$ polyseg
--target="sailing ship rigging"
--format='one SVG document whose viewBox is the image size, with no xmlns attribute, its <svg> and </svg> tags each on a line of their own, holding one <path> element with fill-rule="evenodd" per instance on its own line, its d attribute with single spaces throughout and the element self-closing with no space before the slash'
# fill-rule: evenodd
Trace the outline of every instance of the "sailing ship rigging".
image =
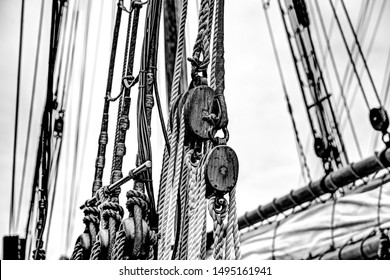
<svg viewBox="0 0 390 280">
<path fill-rule="evenodd" d="M 328 0 L 329 19 L 325 19 L 324 4 L 316 0 L 262 0 L 257 12 L 263 10 L 268 34 L 262 34 L 262 41 L 270 40 L 296 145 L 304 187 L 294 189 L 252 210 L 239 203 L 239 193 L 245 193 L 245 184 L 241 183 L 243 162 L 234 145 L 228 145 L 229 138 L 250 137 L 235 134 L 234 124 L 241 122 L 229 114 L 232 107 L 227 76 L 229 57 L 224 54 L 230 40 L 226 39 L 229 4 L 222 0 L 181 1 L 175 0 L 118 0 L 108 4 L 84 0 L 53 0 L 50 5 L 41 0 L 32 94 L 23 167 L 17 171 L 19 106 L 24 37 L 25 0 L 22 0 L 14 144 L 9 233 L 3 241 L 4 259 L 46 259 L 46 251 L 50 250 L 50 233 L 58 219 L 65 222 L 63 257 L 75 260 L 171 259 L 175 260 L 200 259 L 389 259 L 390 195 L 388 188 L 390 160 L 389 118 L 386 111 L 390 84 L 390 55 L 385 62 L 383 83 L 380 93 L 369 59 L 377 34 L 389 8 L 385 1 L 362 1 L 356 27 L 344 0 Z M 28 150 L 30 146 L 32 119 L 42 43 L 47 43 L 45 100 L 38 138 L 33 172 L 28 175 Z M 370 156 L 363 155 L 357 126 L 353 121 L 352 106 L 360 97 L 363 105 L 360 109 L 374 134 Z M 93 158 L 86 151 L 90 141 L 98 149 L 89 186 L 81 182 L 85 158 Z M 300 123 L 305 118 L 296 115 L 298 96 L 306 119 L 308 138 L 304 146 Z M 342 55 L 331 46 L 335 31 L 339 31 L 338 48 L 344 48 L 347 53 Z M 59 204 L 58 191 L 63 194 L 62 211 L 68 213 L 60 218 L 54 213 Z M 83 213 L 84 230 L 75 236 L 75 228 L 80 229 L 81 220 L 74 220 L 77 211 Z M 99 127 L 99 133 L 92 142 L 87 131 L 91 127 Z M 274 14 L 279 16 L 278 27 L 283 36 L 276 37 Z M 106 79 L 96 77 L 97 68 L 104 66 Z M 278 42 L 284 38 L 287 52 L 281 54 Z M 79 191 L 90 187 L 88 197 L 80 198 Z M 28 191 L 23 189 L 30 175 L 33 187 Z M 289 75 L 285 66 L 287 54 L 292 62 Z M 17 174 L 21 174 L 19 193 L 15 187 Z M 322 171 L 313 172 L 312 163 L 322 166 Z M 293 73 L 297 80 L 295 88 L 290 88 Z M 25 227 L 21 213 L 28 210 Z M 378 139 L 382 139 L 381 150 L 373 152 L 378 146 Z M 340 70 L 341 61 L 345 63 L 344 76 Z M 111 19 L 105 16 L 109 7 L 112 11 Z M 92 109 L 92 103 L 99 103 L 100 109 Z M 98 50 L 102 41 L 106 47 L 105 51 Z M 351 130 L 348 135 L 345 131 L 346 122 Z M 26 206 L 26 191 L 31 195 Z M 25 231 L 20 235 L 15 234 L 23 227 Z M 50 6 L 50 17 L 44 15 Z M 45 21 L 51 25 L 45 32 Z M 110 148 L 112 164 L 108 164 Z M 368 48 L 363 44 L 370 38 Z"/>
</svg>

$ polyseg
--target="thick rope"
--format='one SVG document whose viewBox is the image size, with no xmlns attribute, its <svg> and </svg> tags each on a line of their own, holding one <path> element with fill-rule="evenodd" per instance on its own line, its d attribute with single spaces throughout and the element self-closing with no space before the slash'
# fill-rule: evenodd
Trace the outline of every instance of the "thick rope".
<svg viewBox="0 0 390 280">
<path fill-rule="evenodd" d="M 199 14 L 199 21 L 198 32 L 195 44 L 193 48 L 193 56 L 190 60 L 193 65 L 193 72 L 197 72 L 206 71 L 210 60 L 210 42 L 209 37 L 210 21 L 209 23 L 210 17 L 209 18 L 210 8 L 210 0 L 201 0 L 201 6 Z M 204 60 L 200 61 L 200 58 L 201 54 Z"/>
<path fill-rule="evenodd" d="M 204 235 L 204 223 L 206 220 L 206 208 L 207 206 L 205 194 L 206 194 L 205 172 L 205 168 L 204 168 L 206 156 L 203 156 L 198 166 L 196 171 L 195 188 L 192 193 L 189 199 L 194 200 L 194 217 L 192 220 L 190 230 L 192 234 L 191 234 L 189 242 L 190 245 L 189 250 L 189 259 L 201 259 L 202 255 L 201 249 L 202 247 L 202 242 L 206 242 L 206 240 L 203 240 L 202 235 Z"/>
<path fill-rule="evenodd" d="M 185 29 L 187 14 L 187 10 L 188 0 L 183 0 L 182 5 L 182 9 L 181 13 L 179 29 L 177 45 L 176 56 L 175 61 L 174 74 L 172 83 L 170 107 L 171 109 L 172 107 L 179 95 L 179 90 L 182 68 L 183 54 L 185 43 Z"/>
<path fill-rule="evenodd" d="M 224 259 L 224 234 L 226 227 L 225 223 L 224 225 L 224 220 L 227 214 L 226 208 L 225 210 L 224 208 L 221 212 L 217 212 L 215 208 L 216 198 L 213 196 L 209 201 L 209 207 L 208 205 L 209 212 L 213 220 L 213 233 L 214 241 L 213 256 L 215 260 L 220 260 Z"/>
<path fill-rule="evenodd" d="M 82 245 L 78 240 L 75 245 L 75 247 L 70 259 L 73 260 L 82 260 L 83 258 L 83 249 Z"/>
<path fill-rule="evenodd" d="M 113 250 L 111 259 L 116 260 L 123 260 L 124 258 L 124 250 L 126 238 L 124 230 L 119 230 L 116 235 L 115 245 Z"/>
<path fill-rule="evenodd" d="M 101 242 L 99 237 L 98 236 L 94 244 L 93 245 L 91 252 L 90 260 L 96 260 L 100 259 L 101 249 Z"/>
<path fill-rule="evenodd" d="M 193 252 L 193 248 L 195 240 L 194 236 L 195 234 L 194 226 L 196 221 L 196 216 L 197 212 L 196 203 L 197 196 L 196 195 L 197 179 L 198 167 L 200 163 L 198 160 L 196 163 L 190 163 L 189 168 L 190 166 L 189 179 L 189 183 L 188 206 L 189 215 L 188 228 L 188 259 L 194 259 Z"/>
<path fill-rule="evenodd" d="M 170 205 L 166 202 L 170 201 L 171 193 L 171 189 L 168 183 L 172 181 L 174 170 L 176 154 L 176 149 L 174 152 L 173 150 L 177 145 L 177 141 L 176 137 L 177 133 L 177 120 L 175 117 L 173 120 L 173 128 L 171 134 L 168 128 L 168 133 L 170 145 L 171 149 L 172 149 L 171 154 L 164 163 L 163 166 L 162 176 L 160 186 L 161 193 L 160 194 L 162 199 L 159 204 L 160 207 L 159 212 L 160 215 L 159 220 L 159 227 L 160 239 L 158 252 L 159 254 L 159 259 L 163 259 L 164 255 L 167 250 L 167 235 L 168 237 L 167 230 L 168 222 L 169 218 L 167 214 Z M 164 197 L 161 196 L 164 195 Z"/>
<path fill-rule="evenodd" d="M 189 147 L 184 147 L 184 163 L 182 167 L 182 176 L 179 190 L 180 200 L 180 211 L 181 215 L 180 220 L 180 227 L 177 231 L 180 233 L 178 245 L 175 258 L 179 260 L 182 259 L 186 259 L 187 254 L 186 254 L 188 242 L 188 195 L 189 167 L 192 153 L 193 155 L 193 150 L 190 150 Z"/>
<path fill-rule="evenodd" d="M 179 132 L 179 137 L 177 145 L 177 150 L 174 171 L 174 176 L 172 182 L 172 189 L 170 193 L 169 207 L 167 215 L 168 220 L 167 221 L 167 229 L 166 233 L 167 241 L 168 243 L 165 245 L 170 247 L 174 244 L 174 235 L 175 215 L 177 204 L 177 195 L 180 183 L 181 177 L 181 172 L 183 164 L 183 160 L 184 142 L 185 130 L 184 115 L 185 114 L 181 113 L 179 127 L 180 125 Z M 170 250 L 166 250 L 164 258 L 170 258 Z"/>
<path fill-rule="evenodd" d="M 229 196 L 228 219 L 226 231 L 226 240 L 225 255 L 225 259 L 229 260 L 232 259 L 236 259 L 236 260 L 241 258 L 240 245 L 240 239 L 237 220 L 236 205 L 236 187 L 234 187 L 230 193 Z M 233 254 L 234 251 L 234 256 Z"/>
</svg>

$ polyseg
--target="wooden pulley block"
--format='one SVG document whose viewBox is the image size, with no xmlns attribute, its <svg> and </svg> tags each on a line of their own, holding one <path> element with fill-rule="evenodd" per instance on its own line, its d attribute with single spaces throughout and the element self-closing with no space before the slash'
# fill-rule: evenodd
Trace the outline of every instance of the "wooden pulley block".
<svg viewBox="0 0 390 280">
<path fill-rule="evenodd" d="M 134 246 L 135 234 L 135 228 L 134 219 L 135 218 L 132 217 L 125 219 L 122 222 L 121 227 L 125 232 L 126 237 L 125 250 L 125 254 L 131 259 L 133 259 L 132 254 Z M 141 258 L 147 254 L 148 246 L 146 246 L 146 239 L 148 235 L 149 229 L 149 227 L 145 220 L 142 220 L 142 236 L 140 248 L 140 254 L 137 258 Z"/>
<path fill-rule="evenodd" d="M 85 233 L 84 233 L 79 236 L 78 241 L 81 245 L 83 249 L 83 253 L 84 259 L 88 259 L 85 257 L 89 256 L 91 249 L 91 239 L 89 234 Z"/>
<path fill-rule="evenodd" d="M 238 177 L 239 165 L 238 158 L 234 150 L 228 146 L 224 145 L 220 145 L 213 148 L 210 152 L 206 160 L 205 168 L 205 172 L 206 182 L 208 186 L 206 193 L 207 197 L 211 196 L 214 192 L 227 193 L 233 189 L 237 183 Z"/>
<path fill-rule="evenodd" d="M 213 125 L 213 118 L 215 118 L 218 113 L 215 109 L 215 93 L 213 89 L 206 85 L 202 85 L 196 87 L 192 89 L 187 93 L 187 97 L 186 102 L 184 108 L 184 113 L 186 129 L 188 132 L 187 138 L 192 137 L 200 138 L 203 140 L 209 139 L 208 132 Z"/>
<path fill-rule="evenodd" d="M 101 258 L 99 259 L 104 259 L 107 257 L 109 245 L 109 231 L 106 229 L 101 229 L 99 232 L 98 237 L 100 241 L 101 247 L 101 252 L 100 254 Z"/>
</svg>

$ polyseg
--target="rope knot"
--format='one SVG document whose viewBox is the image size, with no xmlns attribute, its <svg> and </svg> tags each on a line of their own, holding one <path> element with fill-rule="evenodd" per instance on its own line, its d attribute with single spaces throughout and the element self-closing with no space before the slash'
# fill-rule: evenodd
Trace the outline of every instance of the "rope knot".
<svg viewBox="0 0 390 280">
<path fill-rule="evenodd" d="M 97 206 L 89 207 L 91 206 L 84 208 L 84 214 L 83 223 L 87 225 L 90 223 L 99 224 L 100 221 L 99 216 L 99 209 Z"/>
<path fill-rule="evenodd" d="M 143 216 L 144 218 L 149 209 L 149 198 L 143 192 L 135 190 L 129 190 L 126 194 L 127 199 L 126 206 L 126 207 L 131 214 L 133 210 L 133 206 L 136 205 L 140 207 L 143 212 Z"/>
<path fill-rule="evenodd" d="M 101 205 L 102 215 L 102 216 L 104 220 L 108 220 L 111 217 L 118 221 L 119 221 L 122 219 L 124 212 L 123 208 L 117 203 L 113 202 L 106 201 Z"/>
</svg>

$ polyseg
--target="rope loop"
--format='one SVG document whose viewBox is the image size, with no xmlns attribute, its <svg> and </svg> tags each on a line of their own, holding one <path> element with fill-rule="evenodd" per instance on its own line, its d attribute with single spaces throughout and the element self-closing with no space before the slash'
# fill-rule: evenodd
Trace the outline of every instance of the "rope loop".
<svg viewBox="0 0 390 280">
<path fill-rule="evenodd" d="M 134 190 L 128 190 L 126 194 L 127 199 L 126 206 L 127 210 L 131 213 L 133 212 L 133 206 L 136 205 L 140 207 L 142 209 L 143 213 L 143 219 L 149 210 L 149 203 L 150 203 L 149 199 L 146 195 L 146 194 L 140 191 Z"/>
<path fill-rule="evenodd" d="M 122 218 L 124 214 L 124 210 L 118 203 L 106 201 L 102 204 L 101 204 L 100 208 L 102 212 L 102 217 L 104 220 L 108 220 L 111 217 L 115 219 L 116 221 L 120 221 Z"/>
<path fill-rule="evenodd" d="M 83 223 L 87 225 L 90 223 L 99 224 L 100 221 L 99 217 L 100 211 L 99 213 L 99 208 L 96 206 L 92 207 L 86 207 L 83 212 L 84 212 L 84 214 Z"/>
</svg>

